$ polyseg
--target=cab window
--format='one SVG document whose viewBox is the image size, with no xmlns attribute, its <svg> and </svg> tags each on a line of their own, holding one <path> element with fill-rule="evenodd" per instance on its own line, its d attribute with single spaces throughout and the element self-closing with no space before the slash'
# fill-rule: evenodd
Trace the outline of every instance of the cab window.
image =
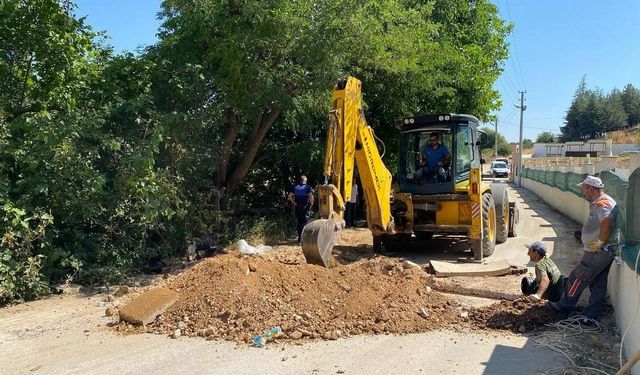
<svg viewBox="0 0 640 375">
<path fill-rule="evenodd" d="M 468 178 L 471 167 L 471 163 L 473 159 L 473 154 L 472 150 L 473 140 L 471 135 L 471 131 L 468 124 L 458 124 L 456 130 L 456 150 L 455 155 L 456 159 L 455 166 L 455 171 L 456 181 L 460 181 Z"/>
</svg>

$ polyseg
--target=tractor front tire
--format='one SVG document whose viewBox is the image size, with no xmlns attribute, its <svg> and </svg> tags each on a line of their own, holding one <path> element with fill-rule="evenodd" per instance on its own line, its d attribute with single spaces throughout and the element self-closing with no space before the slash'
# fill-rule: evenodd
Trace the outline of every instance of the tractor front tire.
<svg viewBox="0 0 640 375">
<path fill-rule="evenodd" d="M 509 213 L 510 211 L 508 194 L 506 189 L 506 185 L 501 183 L 491 184 L 493 200 L 494 199 L 496 215 L 496 243 L 502 243 L 506 242 L 509 236 L 509 221 L 510 217 Z"/>
<path fill-rule="evenodd" d="M 482 244 L 482 251 L 484 258 L 492 255 L 495 249 L 496 241 L 496 206 L 492 194 L 488 192 L 482 195 L 482 229 L 483 233 Z"/>
</svg>

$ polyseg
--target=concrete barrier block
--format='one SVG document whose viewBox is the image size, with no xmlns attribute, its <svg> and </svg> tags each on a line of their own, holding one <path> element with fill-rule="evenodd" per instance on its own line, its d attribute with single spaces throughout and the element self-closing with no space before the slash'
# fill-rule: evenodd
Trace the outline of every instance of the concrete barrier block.
<svg viewBox="0 0 640 375">
<path fill-rule="evenodd" d="M 164 288 L 155 288 L 140 295 L 133 300 L 119 311 L 119 315 L 120 321 L 125 321 L 137 325 L 146 325 L 154 321 L 157 317 L 165 312 L 171 305 L 177 301 L 178 295 L 175 291 Z"/>
<path fill-rule="evenodd" d="M 640 152 L 636 151 L 634 152 L 629 152 L 628 157 L 629 155 L 630 163 L 629 170 L 631 175 L 635 170 L 640 168 Z"/>
</svg>

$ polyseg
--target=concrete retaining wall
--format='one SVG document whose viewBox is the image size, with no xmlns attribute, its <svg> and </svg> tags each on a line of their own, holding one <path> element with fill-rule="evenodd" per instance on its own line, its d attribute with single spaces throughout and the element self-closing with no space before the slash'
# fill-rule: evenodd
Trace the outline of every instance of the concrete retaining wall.
<svg viewBox="0 0 640 375">
<path fill-rule="evenodd" d="M 616 323 L 622 335 L 632 322 L 638 308 L 638 288 L 640 288 L 640 282 L 637 277 L 637 272 L 633 268 L 635 264 L 635 258 L 630 267 L 628 263 L 618 264 L 615 262 L 612 264 L 608 280 L 608 289 L 613 306 L 615 310 Z M 640 318 L 638 318 L 629 329 L 625 337 L 624 344 L 625 357 L 628 359 L 640 348 Z M 635 365 L 632 370 L 632 374 L 636 375 L 640 374 L 640 365 Z M 638 249 L 632 249 L 626 248 L 626 253 L 635 252 L 637 255 Z"/>
<path fill-rule="evenodd" d="M 632 324 L 625 338 L 624 347 L 627 359 L 631 357 L 640 347 L 640 316 L 634 323 L 633 321 L 638 309 L 640 281 L 638 274 L 640 266 L 636 270 L 636 258 L 640 248 L 640 178 L 640 170 L 638 166 L 640 155 L 632 155 L 630 173 L 615 173 L 607 170 L 604 165 L 597 167 L 593 165 L 571 166 L 553 166 L 524 169 L 522 181 L 524 187 L 532 191 L 551 206 L 580 223 L 584 222 L 590 204 L 581 196 L 575 184 L 583 179 L 586 173 L 600 172 L 600 176 L 605 184 L 605 191 L 609 194 L 621 205 L 623 213 L 619 225 L 624 243 L 621 263 L 613 263 L 609 276 L 608 290 L 615 310 L 616 322 L 622 333 Z M 633 368 L 632 373 L 640 375 L 640 363 Z"/>
</svg>

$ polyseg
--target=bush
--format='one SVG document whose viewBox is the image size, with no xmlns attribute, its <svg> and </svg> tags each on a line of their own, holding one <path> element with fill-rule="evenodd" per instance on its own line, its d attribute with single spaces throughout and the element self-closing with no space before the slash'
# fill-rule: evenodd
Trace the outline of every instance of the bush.
<svg viewBox="0 0 640 375">
<path fill-rule="evenodd" d="M 48 294 L 49 288 L 42 272 L 43 262 L 46 256 L 39 254 L 35 254 L 34 250 L 44 247 L 46 242 L 46 228 L 53 222 L 50 215 L 42 213 L 27 216 L 26 211 L 16 207 L 6 201 L 0 208 L 0 230 L 3 235 L 0 240 L 0 306 L 12 301 L 28 301 Z"/>
</svg>

